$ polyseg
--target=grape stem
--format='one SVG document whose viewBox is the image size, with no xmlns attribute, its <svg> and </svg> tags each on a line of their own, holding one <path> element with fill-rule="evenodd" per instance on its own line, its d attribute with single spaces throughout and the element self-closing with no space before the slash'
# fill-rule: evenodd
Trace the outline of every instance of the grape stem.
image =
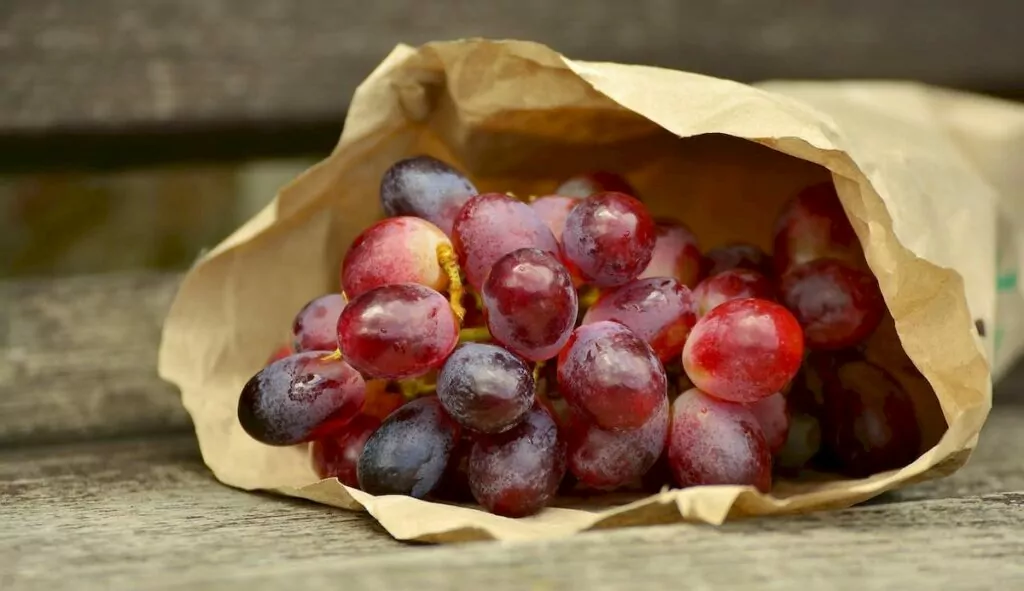
<svg viewBox="0 0 1024 591">
<path fill-rule="evenodd" d="M 460 324 L 464 319 L 466 311 L 462 305 L 461 300 L 463 293 L 463 287 L 460 270 L 457 257 L 451 245 L 449 244 L 439 244 L 437 247 L 437 258 L 440 265 L 448 277 L 449 283 L 448 291 L 451 309 L 458 319 Z"/>
<path fill-rule="evenodd" d="M 408 400 L 412 400 L 422 395 L 434 392 L 436 387 L 434 384 L 429 383 L 421 378 L 411 378 L 413 379 L 401 380 L 396 382 L 403 396 Z"/>
<path fill-rule="evenodd" d="M 600 290 L 592 286 L 588 286 L 580 290 L 579 303 L 580 309 L 588 309 L 596 303 L 600 296 Z"/>
<path fill-rule="evenodd" d="M 462 328 L 459 334 L 459 342 L 480 342 L 490 339 L 491 335 L 487 327 L 485 326 L 476 327 Z"/>
<path fill-rule="evenodd" d="M 334 351 L 334 352 L 321 358 L 322 361 L 339 361 L 343 359 L 343 356 L 339 348 Z"/>
</svg>

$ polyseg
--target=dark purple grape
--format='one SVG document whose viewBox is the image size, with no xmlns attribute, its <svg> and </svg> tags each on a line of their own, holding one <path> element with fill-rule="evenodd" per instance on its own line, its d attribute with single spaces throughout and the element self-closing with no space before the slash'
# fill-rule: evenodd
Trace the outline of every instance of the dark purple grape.
<svg viewBox="0 0 1024 591">
<path fill-rule="evenodd" d="M 640 201 L 624 193 L 607 192 L 594 195 L 582 201 L 569 212 L 562 235 L 562 251 L 564 256 L 586 280 L 600 287 L 621 285 L 638 277 L 650 263 L 656 240 L 655 222 Z"/>
<path fill-rule="evenodd" d="M 447 412 L 464 427 L 484 433 L 497 433 L 510 429 L 522 420 L 534 402 L 534 380 L 531 371 L 520 358 L 499 346 L 477 343 L 466 343 L 457 347 L 444 364 L 438 376 L 437 385 L 437 395 Z"/>
<path fill-rule="evenodd" d="M 560 437 L 556 422 L 544 407 L 538 404 L 534 406 L 521 423 L 509 431 L 494 435 L 480 436 L 472 448 L 469 465 L 469 484 L 474 497 L 483 507 L 495 514 L 512 517 L 531 515 L 541 510 L 554 498 L 565 471 L 565 444 Z"/>
<path fill-rule="evenodd" d="M 238 402 L 237 415 L 242 428 L 255 440 L 268 445 L 287 446 L 314 440 L 345 425 L 359 412 L 365 397 L 365 383 L 361 375 L 344 361 L 323 359 L 332 351 L 298 353 L 271 363 L 252 377 L 244 386 Z"/>
<path fill-rule="evenodd" d="M 293 345 L 296 352 L 311 351 L 334 351 L 337 347 L 337 325 L 340 315 L 346 304 L 346 300 L 341 294 L 331 293 L 319 297 L 306 304 L 296 316 L 293 322 Z"/>
<path fill-rule="evenodd" d="M 380 189 L 381 204 L 386 215 L 390 217 L 408 215 L 422 218 L 431 222 L 447 234 L 451 235 L 453 222 L 463 204 L 478 192 L 471 182 L 461 173 L 449 165 L 435 158 L 424 155 L 401 160 L 390 167 L 383 176 Z"/>
<path fill-rule="evenodd" d="M 429 396 L 411 401 L 391 414 L 366 442 L 358 462 L 357 473 L 360 489 L 372 495 L 405 495 L 423 499 L 438 485 L 445 471 L 459 437 L 458 424 L 448 416 L 435 396 Z"/>
<path fill-rule="evenodd" d="M 495 263 L 482 290 L 488 327 L 493 338 L 517 354 L 531 361 L 541 361 L 555 357 L 569 338 L 578 316 L 578 297 L 568 271 L 554 256 L 538 249 L 527 248 L 514 251 L 504 256 Z"/>
</svg>

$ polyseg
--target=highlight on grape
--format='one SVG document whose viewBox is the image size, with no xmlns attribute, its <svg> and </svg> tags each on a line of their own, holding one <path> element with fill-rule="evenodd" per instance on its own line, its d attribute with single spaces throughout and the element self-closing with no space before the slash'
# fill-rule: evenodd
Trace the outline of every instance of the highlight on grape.
<svg viewBox="0 0 1024 591">
<path fill-rule="evenodd" d="M 481 191 L 460 171 L 437 158 L 417 156 L 397 161 L 381 178 L 379 200 L 385 216 L 358 235 L 340 262 L 335 290 L 315 297 L 297 311 L 289 334 L 239 393 L 237 417 L 251 439 L 270 446 L 308 445 L 314 473 L 369 493 L 477 504 L 491 513 L 515 518 L 538 513 L 567 493 L 644 492 L 703 485 L 741 485 L 769 492 L 776 478 L 812 469 L 860 477 L 899 467 L 915 459 L 921 439 L 911 399 L 892 375 L 863 356 L 861 345 L 874 333 L 885 313 L 884 302 L 831 184 L 804 187 L 778 214 L 770 253 L 742 239 L 703 250 L 685 220 L 652 217 L 642 196 L 624 176 L 608 171 L 582 171 L 540 197 Z"/>
</svg>

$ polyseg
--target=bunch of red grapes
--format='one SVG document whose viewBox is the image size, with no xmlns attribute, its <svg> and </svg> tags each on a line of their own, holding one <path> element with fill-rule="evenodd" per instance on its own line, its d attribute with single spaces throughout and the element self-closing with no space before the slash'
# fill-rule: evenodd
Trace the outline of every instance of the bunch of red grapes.
<svg viewBox="0 0 1024 591">
<path fill-rule="evenodd" d="M 309 302 L 294 319 L 292 341 L 243 387 L 237 416 L 248 435 L 267 445 L 287 446 L 310 443 L 316 472 L 372 494 L 476 502 L 497 515 L 520 516 L 536 513 L 565 491 L 658 490 L 664 486 L 749 485 L 768 492 L 776 474 L 816 467 L 858 476 L 899 467 L 916 458 L 920 436 L 911 399 L 889 373 L 865 359 L 862 345 L 883 318 L 885 304 L 831 183 L 807 187 L 788 203 L 777 221 L 771 257 L 752 244 L 734 243 L 702 253 L 692 232 L 679 221 L 654 219 L 625 178 L 607 172 L 584 174 L 566 181 L 551 195 L 522 199 L 503 193 L 480 193 L 463 174 L 435 158 L 420 156 L 396 162 L 383 176 L 379 195 L 386 217 L 355 238 L 341 265 L 340 290 Z"/>
</svg>

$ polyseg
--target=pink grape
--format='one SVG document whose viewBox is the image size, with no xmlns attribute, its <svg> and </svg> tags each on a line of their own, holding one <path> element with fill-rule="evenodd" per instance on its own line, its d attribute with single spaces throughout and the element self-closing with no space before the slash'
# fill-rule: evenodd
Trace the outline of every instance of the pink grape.
<svg viewBox="0 0 1024 591">
<path fill-rule="evenodd" d="M 475 343 L 464 343 L 456 348 L 444 364 L 438 376 L 436 388 L 438 397 L 447 412 L 464 427 L 485 433 L 497 433 L 508 430 L 522 421 L 534 403 L 534 378 L 526 363 L 509 351 L 494 345 Z"/>
<path fill-rule="evenodd" d="M 515 353 L 531 361 L 538 361 L 554 358 L 568 340 L 578 317 L 578 297 L 567 270 L 554 256 L 538 249 L 527 248 L 510 252 L 495 263 L 482 290 L 488 328 L 494 339 Z"/>
<path fill-rule="evenodd" d="M 689 289 L 674 279 L 662 277 L 636 280 L 617 288 L 601 297 L 586 313 L 582 321 L 584 325 L 606 320 L 621 323 L 649 344 L 663 363 L 679 357 L 687 338 L 696 321 L 694 301 Z"/>
<path fill-rule="evenodd" d="M 330 351 L 315 351 L 298 353 L 271 363 L 253 376 L 242 389 L 237 408 L 237 417 L 244 431 L 255 440 L 268 445 L 287 446 L 312 441 L 345 425 L 359 412 L 365 397 L 365 383 L 361 375 L 346 362 L 335 360 L 324 360 Z"/>
<path fill-rule="evenodd" d="M 506 254 L 524 248 L 534 248 L 557 255 L 559 251 L 558 244 L 552 232 L 528 205 L 503 194 L 489 193 L 471 198 L 463 207 L 454 221 L 453 242 L 470 286 L 479 291 L 495 263 Z"/>
<path fill-rule="evenodd" d="M 769 448 L 772 453 L 778 452 L 786 442 L 790 426 L 790 415 L 788 410 L 786 397 L 780 392 L 764 398 L 749 404 L 748 407 L 757 420 L 762 430 Z"/>
<path fill-rule="evenodd" d="M 360 489 L 372 495 L 405 495 L 417 498 L 423 498 L 432 492 L 441 480 L 459 438 L 458 424 L 448 416 L 435 396 L 428 396 L 411 401 L 391 414 L 367 440 L 357 464 L 357 475 Z"/>
<path fill-rule="evenodd" d="M 742 485 L 753 486 L 764 493 L 771 489 L 771 453 L 760 426 L 752 412 L 742 405 L 716 399 L 696 389 L 690 389 L 679 396 L 673 403 L 667 447 L 669 464 L 676 484 L 681 487 L 705 485 Z"/>
<path fill-rule="evenodd" d="M 770 281 L 759 272 L 741 268 L 734 268 L 709 277 L 700 282 L 693 293 L 696 304 L 698 318 L 703 316 L 722 303 L 735 299 L 756 298 L 769 300 L 774 298 L 774 289 Z"/>
<path fill-rule="evenodd" d="M 696 323 L 683 349 L 682 358 L 685 371 L 692 383 L 706 393 L 723 400 L 744 403 L 754 402 L 780 391 L 797 373 L 800 368 L 804 351 L 803 335 L 799 325 L 791 313 L 780 305 L 766 300 L 747 298 L 727 302 L 713 309 Z"/>
<path fill-rule="evenodd" d="M 557 195 L 548 195 L 537 199 L 529 205 L 535 213 L 551 230 L 556 240 L 561 241 L 566 219 L 574 206 L 579 203 L 579 199 L 572 197 Z"/>
<path fill-rule="evenodd" d="M 656 239 L 650 262 L 638 278 L 668 277 L 675 278 L 682 284 L 692 289 L 697 285 L 702 270 L 702 257 L 696 237 L 685 225 L 674 221 L 659 221 L 656 225 Z"/>
<path fill-rule="evenodd" d="M 709 277 L 730 269 L 743 268 L 759 272 L 766 276 L 772 276 L 772 263 L 771 258 L 755 245 L 743 242 L 735 242 L 713 248 L 707 252 L 704 258 L 705 277 Z"/>
<path fill-rule="evenodd" d="M 346 253 L 342 266 L 342 286 L 348 298 L 354 298 L 371 289 L 392 283 L 417 283 L 438 291 L 444 291 L 448 285 L 448 277 L 439 263 L 437 251 L 439 245 L 451 245 L 449 238 L 435 225 L 420 218 L 404 216 L 384 219 L 371 226 L 356 238 Z"/>
<path fill-rule="evenodd" d="M 559 391 L 571 407 L 585 418 L 604 429 L 635 429 L 646 423 L 667 396 L 667 380 L 664 368 L 649 345 L 622 324 L 609 321 L 601 321 L 577 327 L 558 357 L 558 379 Z"/>
<path fill-rule="evenodd" d="M 441 365 L 457 344 L 459 333 L 458 323 L 447 300 L 439 293 L 419 284 L 405 283 L 387 285 L 370 290 L 351 300 L 341 314 L 338 324 L 338 342 L 344 358 L 355 368 L 366 376 L 377 378 L 398 379 L 420 376 Z"/>
<path fill-rule="evenodd" d="M 367 440 L 381 424 L 380 419 L 363 414 L 359 414 L 338 432 L 312 442 L 311 455 L 315 471 L 320 478 L 336 478 L 345 485 L 358 488 L 357 469 L 358 460 Z"/>
<path fill-rule="evenodd" d="M 784 207 L 777 220 L 774 231 L 773 259 L 776 273 L 780 276 L 792 267 L 821 258 L 837 259 L 856 267 L 864 267 L 863 255 L 860 243 L 838 197 L 834 186 L 830 181 L 805 188 Z"/>
<path fill-rule="evenodd" d="M 474 499 L 490 512 L 509 517 L 520 517 L 535 514 L 549 504 L 555 496 L 566 469 L 565 443 L 560 436 L 555 419 L 541 406 L 535 404 L 519 425 L 504 433 L 478 436 L 472 448 L 468 466 L 468 480 Z"/>
<path fill-rule="evenodd" d="M 667 397 L 659 401 L 654 411 L 640 427 L 631 430 L 617 431 L 602 429 L 577 413 L 571 412 L 569 416 L 566 431 L 568 446 L 568 465 L 571 472 L 579 481 L 592 488 L 600 490 L 609 490 L 622 487 L 641 479 L 654 465 L 663 451 L 669 426 L 669 405 Z"/>
<path fill-rule="evenodd" d="M 380 199 L 385 214 L 390 217 L 403 216 L 413 216 L 425 219 L 438 227 L 446 234 L 451 235 L 453 222 L 463 204 L 478 192 L 471 182 L 459 171 L 438 159 L 426 155 L 400 160 L 389 168 L 382 177 L 380 189 Z"/>
<path fill-rule="evenodd" d="M 579 198 L 585 198 L 598 193 L 607 192 L 618 192 L 639 197 L 637 192 L 623 176 L 609 171 L 594 171 L 577 175 L 566 180 L 555 190 L 556 194 Z"/>
<path fill-rule="evenodd" d="M 885 311 L 885 305 L 876 280 L 871 273 L 854 268 L 840 261 L 832 259 L 818 259 L 792 267 L 781 279 L 779 289 L 781 300 L 793 313 L 802 326 L 808 346 L 821 349 L 839 349 L 856 345 L 868 337 L 880 323 Z"/>
<path fill-rule="evenodd" d="M 340 315 L 346 304 L 345 298 L 340 294 L 333 293 L 316 298 L 305 305 L 295 317 L 292 326 L 294 351 L 334 351 L 337 347 L 337 325 Z"/>
<path fill-rule="evenodd" d="M 565 258 L 588 281 L 600 287 L 621 285 L 638 277 L 650 263 L 655 243 L 655 226 L 653 220 L 642 203 L 633 197 L 624 193 L 606 192 L 596 194 L 582 201 L 569 213 L 562 236 L 562 251 Z"/>
</svg>

